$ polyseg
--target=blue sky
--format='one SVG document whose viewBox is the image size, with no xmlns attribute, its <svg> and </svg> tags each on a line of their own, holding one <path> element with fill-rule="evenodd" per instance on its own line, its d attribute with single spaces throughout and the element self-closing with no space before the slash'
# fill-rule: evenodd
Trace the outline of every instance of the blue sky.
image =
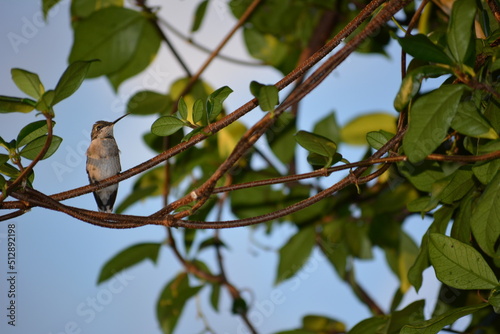
<svg viewBox="0 0 500 334">
<path fill-rule="evenodd" d="M 182 269 L 167 248 L 162 249 L 157 266 L 145 261 L 116 279 L 96 287 L 96 281 L 102 264 L 125 247 L 142 242 L 161 242 L 165 237 L 165 229 L 156 226 L 127 230 L 102 229 L 76 220 L 61 213 L 35 208 L 30 212 L 10 222 L 16 224 L 18 269 L 17 326 L 12 329 L 1 316 L 0 333 L 138 333 L 160 333 L 155 316 L 156 300 L 165 283 Z M 338 278 L 324 257 L 317 250 L 297 277 L 278 286 L 273 286 L 278 258 L 276 251 L 265 251 L 255 246 L 251 239 L 277 250 L 295 230 L 286 226 L 277 229 L 272 236 L 266 236 L 261 228 L 224 230 L 220 234 L 230 248 L 224 254 L 229 277 L 237 286 L 245 289 L 245 295 L 254 305 L 250 314 L 260 333 L 270 333 L 298 326 L 304 314 L 323 314 L 345 322 L 350 327 L 370 314 Z M 173 80 L 184 75 L 167 49 L 163 45 L 157 58 L 146 74 L 125 83 L 116 94 L 105 79 L 87 80 L 74 95 L 57 106 L 55 133 L 65 139 L 52 159 L 37 164 L 35 188 L 49 194 L 87 185 L 84 152 L 90 141 L 89 134 L 93 123 L 100 119 L 113 120 L 123 113 L 129 96 L 141 89 L 165 91 Z M 68 0 L 63 1 L 52 11 L 47 24 L 41 20 L 40 0 L 4 2 L 0 17 L 0 95 L 23 96 L 10 80 L 10 69 L 16 67 L 38 73 L 47 88 L 52 88 L 66 67 L 72 39 Z M 392 111 L 392 101 L 398 88 L 399 76 L 398 50 L 394 43 L 391 47 L 391 57 L 354 55 L 339 68 L 302 103 L 303 112 L 299 118 L 299 128 L 310 131 L 315 122 L 334 110 L 341 125 L 358 114 L 371 111 Z M 249 84 L 252 80 L 267 83 L 274 83 L 282 77 L 275 70 L 235 65 L 217 59 L 204 74 L 213 87 L 229 86 L 235 91 L 227 100 L 226 109 L 232 110 L 250 99 Z M 214 313 L 207 302 L 208 288 L 189 303 L 178 325 L 177 333 L 198 333 L 204 326 L 196 314 L 197 303 L 217 333 L 246 333 L 239 319 L 230 315 L 230 300 L 227 292 L 223 294 L 220 314 Z M 149 128 L 155 117 L 128 116 L 115 127 L 115 136 L 121 149 L 122 168 L 128 169 L 153 156 L 152 152 L 142 144 L 142 136 Z M 385 265 L 383 252 L 376 250 L 374 261 L 356 263 L 358 277 L 361 283 L 384 308 L 388 308 L 398 281 Z M 206 22 L 194 39 L 212 49 L 234 24 L 234 19 L 219 2 L 211 2 Z M 183 32 L 189 31 L 195 1 L 168 1 L 160 15 Z M 7 140 L 13 139 L 24 124 L 40 119 L 33 114 L 1 114 L 0 135 Z M 201 65 L 207 55 L 172 37 L 193 72 Z M 237 35 L 222 52 L 237 58 L 247 59 L 241 36 Z M 129 214 L 146 215 L 159 209 L 161 200 L 153 200 L 135 206 L 129 210 Z M 418 243 L 429 222 L 415 218 L 405 226 Z M 69 200 L 67 204 L 89 209 L 96 209 L 92 194 Z M 435 295 L 436 285 L 427 271 L 422 294 Z M 360 151 L 343 145 L 341 151 L 350 161 L 359 159 Z M 120 183 L 118 202 L 130 191 L 133 179 Z M 5 254 L 6 222 L 0 224 L 0 253 Z M 262 117 L 261 110 L 255 110 L 243 119 L 249 124 Z M 0 284 L 0 309 L 6 310 L 5 286 Z M 3 259 L 0 265 L 0 280 L 4 281 L 7 265 Z M 201 258 L 213 265 L 214 255 L 208 252 Z M 414 293 L 410 293 L 405 304 L 417 298 Z M 430 312 L 433 304 L 428 304 L 425 311 Z"/>
</svg>

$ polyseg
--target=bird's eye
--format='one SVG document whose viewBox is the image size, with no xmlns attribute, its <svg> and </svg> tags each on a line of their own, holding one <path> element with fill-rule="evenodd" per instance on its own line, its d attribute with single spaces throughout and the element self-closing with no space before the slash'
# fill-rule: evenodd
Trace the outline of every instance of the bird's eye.
<svg viewBox="0 0 500 334">
<path fill-rule="evenodd" d="M 103 125 L 99 125 L 96 127 L 96 131 L 97 129 L 98 131 L 102 129 L 103 127 Z"/>
</svg>

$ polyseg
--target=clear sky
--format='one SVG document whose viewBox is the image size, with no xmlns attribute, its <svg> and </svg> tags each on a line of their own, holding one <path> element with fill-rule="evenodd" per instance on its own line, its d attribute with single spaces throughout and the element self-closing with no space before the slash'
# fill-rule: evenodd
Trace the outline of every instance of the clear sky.
<svg viewBox="0 0 500 334">
<path fill-rule="evenodd" d="M 155 309 L 157 299 L 162 288 L 181 268 L 167 248 L 162 249 L 157 265 L 145 262 L 127 271 L 118 278 L 97 287 L 96 282 L 102 264 L 127 246 L 144 242 L 161 242 L 165 237 L 165 230 L 157 226 L 126 230 L 104 229 L 81 222 L 61 213 L 35 208 L 30 212 L 9 222 L 15 224 L 17 256 L 17 327 L 8 326 L 6 321 L 7 267 L 5 256 L 0 257 L 0 333 L 159 333 Z M 277 252 L 260 249 L 252 242 L 252 238 L 276 251 L 292 233 L 293 229 L 285 226 L 276 230 L 272 236 L 266 236 L 261 228 L 224 230 L 221 235 L 230 248 L 224 254 L 229 277 L 237 286 L 249 292 L 244 295 L 254 304 L 250 316 L 260 333 L 270 333 L 299 326 L 303 314 L 320 314 L 336 318 L 347 323 L 349 327 L 369 316 L 369 312 L 337 277 L 324 257 L 316 251 L 298 277 L 274 287 Z M 141 89 L 151 89 L 165 92 L 170 83 L 184 75 L 169 52 L 163 45 L 157 58 L 146 74 L 127 82 L 115 93 L 105 79 L 86 80 L 78 91 L 70 98 L 57 105 L 55 133 L 65 139 L 52 159 L 37 164 L 35 188 L 49 194 L 82 186 L 88 183 L 85 171 L 85 151 L 90 141 L 89 135 L 93 123 L 98 120 L 113 120 L 123 113 L 129 96 Z M 72 39 L 68 0 L 63 1 L 52 11 L 47 24 L 42 19 L 40 0 L 4 1 L 0 13 L 0 95 L 23 96 L 10 79 L 10 69 L 16 67 L 38 73 L 46 88 L 53 88 L 66 67 Z M 344 124 L 357 114 L 376 110 L 393 112 L 392 101 L 398 88 L 399 70 L 397 47 L 392 45 L 391 57 L 357 55 L 350 58 L 302 103 L 304 113 L 299 118 L 299 128 L 308 130 L 327 113 L 336 110 L 339 123 Z M 250 98 L 249 83 L 253 80 L 272 84 L 282 77 L 274 70 L 229 64 L 216 59 L 204 75 L 214 87 L 228 85 L 235 91 L 227 100 L 226 109 L 233 110 Z M 220 314 L 215 314 L 207 302 L 208 288 L 189 303 L 179 323 L 177 333 L 199 333 L 204 326 L 196 314 L 197 303 L 217 333 L 238 333 L 239 328 L 244 329 L 239 319 L 230 315 L 230 298 L 224 291 Z M 142 144 L 142 135 L 149 130 L 154 117 L 128 116 L 115 127 L 115 135 L 121 150 L 122 168 L 128 169 L 153 156 L 152 152 Z M 356 263 L 358 276 L 361 283 L 384 308 L 388 308 L 398 282 L 385 264 L 383 253 L 377 249 L 375 261 Z M 208 17 L 201 31 L 193 38 L 212 49 L 234 23 L 234 19 L 220 2 L 213 1 L 209 7 Z M 195 1 L 164 1 L 160 15 L 183 32 L 189 31 Z M 15 137 L 24 124 L 40 119 L 31 114 L 0 114 L 0 136 L 8 141 Z M 191 70 L 196 70 L 206 58 L 205 54 L 172 37 Z M 222 53 L 247 60 L 241 36 L 237 35 Z M 152 200 L 130 208 L 129 214 L 146 215 L 160 208 L 161 200 Z M 418 243 L 429 222 L 414 219 L 405 226 Z M 65 203 L 88 209 L 97 209 L 92 195 L 88 194 Z M 436 284 L 430 283 L 433 275 L 426 275 L 427 280 L 420 293 L 435 296 Z M 6 254 L 6 221 L 0 224 L 0 254 Z M 359 158 L 359 150 L 343 146 L 340 151 L 351 161 Z M 131 190 L 133 179 L 121 183 L 117 203 Z M 263 115 L 258 109 L 243 119 L 249 124 Z M 209 252 L 202 259 L 213 265 L 214 255 Z M 404 304 L 418 297 L 410 293 Z M 277 293 L 280 297 L 278 302 L 269 302 Z M 155 72 L 157 80 L 151 80 L 151 70 Z M 426 310 L 428 314 L 434 305 L 428 304 Z"/>
</svg>

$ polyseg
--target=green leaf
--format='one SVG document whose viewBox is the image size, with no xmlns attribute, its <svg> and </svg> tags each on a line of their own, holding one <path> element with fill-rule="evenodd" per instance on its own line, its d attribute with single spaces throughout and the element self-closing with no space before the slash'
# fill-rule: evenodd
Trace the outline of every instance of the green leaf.
<svg viewBox="0 0 500 334">
<path fill-rule="evenodd" d="M 45 145 L 48 135 L 43 136 L 39 137 L 30 142 L 21 150 L 20 155 L 26 158 L 31 160 L 35 159 Z M 53 136 L 49 148 L 43 157 L 42 160 L 47 158 L 51 156 L 57 149 L 61 143 L 63 139 L 57 136 Z"/>
<path fill-rule="evenodd" d="M 485 162 L 481 162 L 471 168 L 474 174 L 474 175 L 481 183 L 485 185 L 489 184 L 500 168 L 500 159 L 496 159 L 494 160 Z"/>
<path fill-rule="evenodd" d="M 55 95 L 55 94 L 54 90 L 47 90 L 43 95 L 37 103 L 36 105 L 36 109 L 42 112 L 48 112 L 52 114 L 53 114 L 52 108 Z"/>
<path fill-rule="evenodd" d="M 234 298 L 231 310 L 233 314 L 244 314 L 247 312 L 248 308 L 248 306 L 246 302 L 243 298 L 240 297 L 235 299 Z"/>
<path fill-rule="evenodd" d="M 118 70 L 114 72 L 106 74 L 115 91 L 125 80 L 141 73 L 152 63 L 156 56 L 160 47 L 162 40 L 162 38 L 157 28 L 148 20 L 143 25 L 138 43 L 133 54 L 126 64 Z M 154 78 L 154 83 L 161 86 L 164 80 L 170 76 L 170 72 L 161 70 L 161 66 L 159 66 L 150 72 L 151 76 L 149 78 Z"/>
<path fill-rule="evenodd" d="M 469 48 L 474 45 L 474 41 L 472 39 L 474 19 L 476 14 L 476 2 L 473 0 L 458 0 L 453 2 L 448 29 L 447 36 L 448 47 L 455 61 L 460 64 L 463 64 L 466 59 L 468 52 L 470 52 Z"/>
<path fill-rule="evenodd" d="M 285 112 L 278 117 L 272 127 L 269 128 L 266 132 L 266 138 L 271 149 L 276 156 L 282 163 L 286 164 L 290 163 L 295 156 L 295 148 L 296 144 L 293 138 L 296 132 L 296 118 L 290 113 Z"/>
<path fill-rule="evenodd" d="M 174 116 L 163 116 L 158 119 L 152 124 L 151 128 L 151 132 L 159 136 L 168 136 L 176 132 L 186 125 L 182 120 L 181 120 Z"/>
<path fill-rule="evenodd" d="M 234 91 L 227 86 L 223 86 L 212 93 L 208 96 L 207 106 L 207 110 L 208 120 L 211 121 L 215 120 L 218 115 L 222 112 L 224 100 Z"/>
<path fill-rule="evenodd" d="M 168 112 L 171 108 L 173 103 L 170 96 L 161 94 L 153 91 L 146 90 L 138 92 L 131 97 L 127 104 L 127 113 L 135 114 L 140 115 L 149 115 L 158 113 L 161 114 Z"/>
<path fill-rule="evenodd" d="M 440 66 L 430 65 L 421 66 L 414 69 L 407 73 L 407 74 L 402 81 L 400 88 L 397 94 L 394 102 L 394 106 L 396 110 L 401 111 L 407 106 L 412 99 L 416 96 L 420 89 L 422 81 L 426 78 L 433 78 L 438 77 L 445 74 L 451 73 L 451 69 Z"/>
<path fill-rule="evenodd" d="M 438 46 L 433 43 L 428 37 L 422 34 L 418 34 L 416 35 L 409 35 L 403 38 L 398 38 L 398 41 L 402 47 L 405 52 L 418 59 L 434 63 L 438 63 L 450 65 L 453 63 L 446 53 Z"/>
<path fill-rule="evenodd" d="M 409 117 L 409 125 L 408 130 L 403 139 L 403 148 L 410 162 L 417 162 L 422 160 L 439 146 L 445 137 L 457 110 L 464 89 L 464 85 L 444 85 L 428 94 L 421 97 L 411 106 Z"/>
<path fill-rule="evenodd" d="M 125 66 L 133 57 L 137 50 L 144 25 L 148 23 L 148 19 L 139 12 L 127 8 L 115 7 L 109 7 L 94 12 L 87 18 L 79 22 L 74 29 L 74 43 L 69 58 L 70 63 L 77 61 L 98 59 L 101 61 L 94 64 L 90 69 L 88 73 L 88 77 L 93 78 L 101 75 L 110 74 L 119 70 Z"/>
<path fill-rule="evenodd" d="M 9 161 L 10 157 L 9 159 L 9 155 L 4 154 L 0 154 L 0 165 L 2 165 Z"/>
<path fill-rule="evenodd" d="M 199 4 L 195 12 L 195 14 L 191 29 L 192 34 L 193 33 L 199 30 L 205 16 L 206 10 L 209 2 L 208 0 L 204 0 L 199 3 Z"/>
<path fill-rule="evenodd" d="M 35 139 L 44 135 L 47 133 L 47 122 L 44 120 L 31 123 L 22 128 L 17 137 L 16 142 L 16 146 L 19 148 L 27 144 Z M 52 125 L 55 125 L 54 121 Z"/>
<path fill-rule="evenodd" d="M 438 162 L 432 161 L 426 161 L 415 165 L 407 161 L 402 163 L 398 164 L 398 168 L 401 173 L 409 180 L 411 184 L 415 186 L 418 190 L 426 192 L 431 192 L 433 184 L 437 181 L 445 177 L 445 175 Z"/>
<path fill-rule="evenodd" d="M 154 263 L 156 263 L 159 253 L 161 247 L 161 243 L 138 243 L 123 250 L 114 256 L 103 265 L 101 269 L 97 283 L 99 284 L 111 278 L 119 272 L 129 268 L 149 258 Z"/>
<path fill-rule="evenodd" d="M 283 63 L 286 59 L 289 49 L 287 45 L 271 34 L 263 33 L 254 28 L 244 28 L 243 35 L 248 51 L 252 57 L 259 59 L 272 66 L 277 67 Z"/>
<path fill-rule="evenodd" d="M 314 153 L 310 153 L 307 157 L 307 162 L 315 168 L 326 168 L 331 166 L 335 164 L 340 161 L 342 161 L 343 157 L 340 153 L 335 153 L 333 157 L 328 157 Z"/>
<path fill-rule="evenodd" d="M 385 333 L 399 333 L 403 326 L 420 322 L 424 319 L 424 312 L 425 300 L 418 300 L 407 306 L 403 309 L 398 311 L 394 311 L 390 316 L 390 320 L 387 325 Z"/>
<path fill-rule="evenodd" d="M 85 18 L 94 12 L 111 6 L 123 7 L 124 0 L 71 0 L 71 13 L 72 17 L 79 19 Z"/>
<path fill-rule="evenodd" d="M 383 329 L 388 325 L 389 317 L 383 316 L 374 316 L 374 317 L 366 319 L 360 322 L 353 327 L 348 333 L 351 334 L 358 334 L 379 333 L 383 333 Z"/>
<path fill-rule="evenodd" d="M 470 189 L 474 186 L 474 181 L 472 177 L 472 171 L 468 168 L 463 167 L 457 170 L 453 173 L 446 177 L 434 183 L 432 189 L 432 194 L 431 196 L 432 200 L 438 200 L 442 202 L 447 204 L 451 204 L 455 201 L 459 200 L 468 193 Z"/>
<path fill-rule="evenodd" d="M 197 124 L 198 122 L 202 121 L 204 114 L 204 104 L 202 99 L 197 99 L 194 103 L 193 107 L 192 118 L 193 124 Z"/>
<path fill-rule="evenodd" d="M 221 285 L 219 284 L 212 284 L 212 290 L 210 296 L 210 303 L 214 311 L 218 312 L 219 310 L 219 302 L 221 289 Z"/>
<path fill-rule="evenodd" d="M 260 107 L 262 111 L 271 111 L 275 109 L 275 107 L 279 102 L 279 91 L 276 86 L 272 85 L 264 85 L 259 83 L 253 80 L 250 85 L 250 89 L 252 94 L 257 98 Z"/>
<path fill-rule="evenodd" d="M 476 202 L 472 212 L 471 223 L 472 231 L 481 249 L 489 255 L 497 258 L 495 246 L 500 235 L 500 208 L 498 204 L 500 201 L 500 171 L 497 171 L 496 175 L 488 185 L 482 195 Z"/>
<path fill-rule="evenodd" d="M 488 303 L 482 303 L 476 305 L 460 307 L 461 308 L 452 309 L 442 314 L 431 319 L 417 324 L 407 325 L 402 328 L 400 334 L 434 334 L 438 333 L 441 329 L 448 325 L 452 324 L 458 319 L 473 313 L 489 305 Z"/>
<path fill-rule="evenodd" d="M 317 315 L 307 315 L 303 317 L 302 322 L 303 329 L 315 332 L 316 333 L 322 332 L 329 333 L 338 333 L 346 331 L 345 325 L 337 320 L 328 317 Z"/>
<path fill-rule="evenodd" d="M 368 233 L 368 226 L 364 225 L 359 225 L 353 222 L 349 222 L 344 227 L 344 235 L 346 244 L 348 248 L 350 254 L 360 259 L 369 259 L 373 258 L 372 248 L 372 244 L 369 238 Z"/>
<path fill-rule="evenodd" d="M 327 138 L 316 134 L 301 130 L 295 134 L 295 138 L 298 144 L 310 152 L 318 154 L 324 156 L 328 158 L 333 158 L 337 150 L 337 146 L 334 142 Z"/>
<path fill-rule="evenodd" d="M 173 334 L 178 321 L 178 320 L 182 314 L 182 311 L 187 301 L 198 293 L 198 291 L 204 286 L 191 287 L 189 284 L 189 279 L 187 273 L 182 273 L 178 275 L 171 281 L 167 284 L 161 293 L 157 303 L 157 318 L 163 333 L 168 334 Z"/>
<path fill-rule="evenodd" d="M 357 117 L 350 121 L 341 129 L 341 138 L 343 142 L 353 145 L 366 145 L 367 143 L 366 137 L 368 132 L 383 130 L 392 133 L 396 133 L 396 123 L 397 119 L 396 116 L 390 114 L 377 112 L 375 113 L 371 113 Z"/>
<path fill-rule="evenodd" d="M 42 3 L 42 9 L 45 21 L 46 19 L 47 21 L 47 16 L 49 11 L 62 0 L 43 0 Z"/>
<path fill-rule="evenodd" d="M 340 135 L 341 130 L 338 124 L 336 119 L 335 112 L 331 112 L 326 116 L 318 121 L 315 125 L 313 129 L 313 133 L 320 135 L 329 139 L 336 143 L 340 143 L 341 140 Z"/>
<path fill-rule="evenodd" d="M 434 213 L 434 220 L 427 232 L 422 238 L 420 247 L 420 251 L 414 263 L 408 272 L 408 281 L 414 286 L 417 292 L 421 288 L 423 280 L 422 272 L 430 266 L 429 253 L 429 235 L 434 232 L 443 234 L 445 232 L 454 212 L 454 208 L 447 206 L 443 206 Z"/>
<path fill-rule="evenodd" d="M 492 289 L 498 285 L 498 280 L 493 272 L 479 252 L 472 247 L 454 239 L 438 233 L 430 233 L 429 254 L 430 260 L 436 272 L 437 278 L 445 284 L 458 289 Z"/>
<path fill-rule="evenodd" d="M 384 146 L 394 135 L 394 134 L 388 132 L 383 130 L 379 130 L 381 131 L 372 131 L 366 134 L 366 140 L 370 146 L 377 150 L 378 150 Z"/>
<path fill-rule="evenodd" d="M 5 163 L 0 165 L 0 173 L 5 175 L 13 179 L 17 178 L 19 176 L 20 172 L 17 168 L 13 166 L 8 163 Z"/>
<path fill-rule="evenodd" d="M 458 106 L 457 112 L 451 124 L 452 128 L 466 135 L 473 137 L 491 139 L 498 139 L 499 137 L 496 131 L 491 126 L 484 116 L 479 112 L 472 101 L 463 101 Z"/>
<path fill-rule="evenodd" d="M 25 113 L 30 112 L 35 109 L 36 101 L 30 99 L 24 98 L 20 98 L 4 96 L 0 96 L 0 113 L 20 112 Z"/>
<path fill-rule="evenodd" d="M 187 120 L 188 118 L 188 109 L 183 97 L 180 97 L 178 104 L 178 110 L 180 115 L 183 120 Z"/>
<path fill-rule="evenodd" d="M 279 251 L 279 261 L 275 283 L 278 284 L 295 275 L 305 263 L 309 257 L 315 245 L 315 231 L 313 226 L 308 226 L 308 227 L 301 229 L 289 239 Z"/>
<path fill-rule="evenodd" d="M 51 106 L 52 106 L 67 98 L 73 94 L 79 88 L 83 81 L 85 79 L 91 65 L 96 60 L 90 60 L 88 61 L 76 61 L 71 63 L 62 75 L 57 84 L 55 90 L 54 88 L 55 94 Z"/>
<path fill-rule="evenodd" d="M 37 74 L 21 69 L 15 68 L 11 70 L 12 78 L 17 87 L 26 94 L 38 100 L 43 94 L 45 90 L 44 87 Z"/>
</svg>

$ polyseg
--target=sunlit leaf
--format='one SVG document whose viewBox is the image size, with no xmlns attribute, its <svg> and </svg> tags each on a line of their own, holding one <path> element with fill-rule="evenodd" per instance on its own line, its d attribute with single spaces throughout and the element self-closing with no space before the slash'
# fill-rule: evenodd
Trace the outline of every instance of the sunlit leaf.
<svg viewBox="0 0 500 334">
<path fill-rule="evenodd" d="M 45 90 L 44 87 L 37 74 L 21 69 L 15 68 L 11 70 L 12 78 L 17 87 L 26 94 L 38 100 L 43 94 Z"/>
<path fill-rule="evenodd" d="M 176 132 L 186 125 L 182 120 L 181 120 L 174 116 L 163 116 L 158 119 L 152 124 L 151 128 L 151 132 L 158 136 L 167 136 L 172 134 Z"/>
<path fill-rule="evenodd" d="M 493 272 L 479 252 L 472 247 L 454 239 L 438 233 L 430 233 L 429 252 L 430 260 L 436 272 L 437 278 L 442 282 L 452 287 L 459 289 L 491 289 L 498 285 L 498 280 Z"/>
<path fill-rule="evenodd" d="M 385 113 L 370 113 L 355 118 L 346 124 L 341 130 L 341 138 L 343 142 L 354 145 L 366 145 L 367 143 L 366 137 L 369 132 L 383 130 L 390 133 L 396 133 L 396 116 Z"/>
</svg>

